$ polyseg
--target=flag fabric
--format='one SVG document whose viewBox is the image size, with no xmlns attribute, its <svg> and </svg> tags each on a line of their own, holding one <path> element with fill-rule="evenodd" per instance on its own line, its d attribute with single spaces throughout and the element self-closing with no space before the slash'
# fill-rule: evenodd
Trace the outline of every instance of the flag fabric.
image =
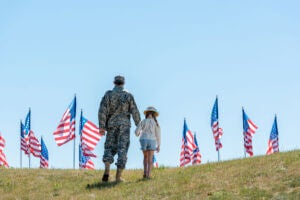
<svg viewBox="0 0 300 200">
<path fill-rule="evenodd" d="M 49 166 L 49 159 L 48 150 L 42 137 L 41 139 L 41 151 L 40 164 L 40 168 L 48 168 Z"/>
<path fill-rule="evenodd" d="M 28 155 L 29 155 L 29 147 L 28 145 L 29 141 L 29 137 L 27 137 L 25 136 L 25 132 L 24 130 L 25 128 L 22 122 L 21 122 L 20 126 L 21 128 L 20 132 L 21 136 L 21 143 L 20 141 L 21 145 L 21 150 L 24 151 L 25 154 Z"/>
<path fill-rule="evenodd" d="M 184 120 L 183 134 L 182 137 L 182 143 L 180 157 L 180 165 L 181 167 L 186 165 L 191 162 L 193 152 L 194 148 L 194 137 L 192 133 L 188 128 L 186 122 L 186 120 Z"/>
<path fill-rule="evenodd" d="M 90 157 L 86 156 L 83 155 L 83 153 L 81 145 L 79 145 L 79 168 L 82 169 L 95 169 L 94 163 L 92 161 Z"/>
<path fill-rule="evenodd" d="M 0 166 L 10 167 L 9 166 L 9 165 L 6 159 L 6 157 L 4 153 L 5 141 L 4 137 L 3 139 L 1 132 L 0 134 Z"/>
<path fill-rule="evenodd" d="M 29 111 L 27 115 L 26 114 L 25 122 L 25 126 L 21 121 L 20 125 L 21 139 L 20 144 L 21 142 L 21 150 L 24 151 L 25 154 L 28 155 L 30 154 L 29 139 L 29 135 L 31 128 L 31 111 L 29 108 Z"/>
<path fill-rule="evenodd" d="M 31 129 L 31 111 L 29 108 L 29 111 L 25 119 L 25 123 L 24 127 L 25 135 L 27 135 L 28 136 Z"/>
<path fill-rule="evenodd" d="M 268 155 L 274 153 L 279 152 L 279 144 L 278 131 L 277 122 L 277 118 L 276 115 L 274 121 L 270 135 L 270 137 L 268 143 L 268 148 L 266 154 Z"/>
<path fill-rule="evenodd" d="M 40 158 L 41 152 L 41 145 L 39 141 L 35 136 L 33 131 L 31 130 L 30 129 L 29 138 L 29 143 L 30 153 L 34 156 Z"/>
<path fill-rule="evenodd" d="M 81 147 L 83 155 L 89 157 L 96 157 L 94 158 L 98 157 L 88 148 L 86 144 L 82 144 L 81 142 Z"/>
<path fill-rule="evenodd" d="M 194 147 L 193 154 L 192 159 L 193 157 L 192 163 L 193 165 L 198 164 L 202 163 L 201 162 L 201 157 L 203 156 L 201 156 L 199 148 L 196 137 L 196 134 L 194 134 Z"/>
<path fill-rule="evenodd" d="M 218 110 L 218 98 L 216 98 L 212 111 L 211 116 L 211 126 L 215 142 L 216 150 L 217 151 L 222 148 L 222 144 L 220 140 L 221 136 L 223 135 L 223 131 L 222 128 L 219 127 Z"/>
<path fill-rule="evenodd" d="M 76 98 L 75 96 L 73 100 L 71 103 L 68 107 L 63 116 L 55 132 L 53 133 L 54 137 L 55 140 L 58 146 L 60 146 L 74 139 L 75 137 L 75 126 L 76 108 Z"/>
<path fill-rule="evenodd" d="M 0 152 L 4 150 L 5 144 L 5 140 L 2 136 L 1 131 L 0 134 Z"/>
<path fill-rule="evenodd" d="M 253 156 L 252 138 L 252 137 L 257 129 L 258 128 L 246 114 L 243 108 L 243 126 L 244 142 L 244 146 L 246 153 L 247 153 L 251 156 L 249 157 Z"/>
<path fill-rule="evenodd" d="M 3 151 L 0 151 L 0 166 L 10 167 L 9 166 L 9 165 L 6 159 L 6 157 Z"/>
<path fill-rule="evenodd" d="M 83 117 L 82 112 L 81 113 L 79 126 L 80 138 L 83 149 L 83 154 L 87 156 L 92 156 L 88 153 L 95 149 L 96 146 L 99 141 L 103 135 L 101 134 L 100 133 L 98 128 L 95 124 Z"/>
<path fill-rule="evenodd" d="M 153 160 L 152 158 L 153 167 L 158 168 L 158 162 L 157 162 L 155 154 L 153 154 Z"/>
</svg>

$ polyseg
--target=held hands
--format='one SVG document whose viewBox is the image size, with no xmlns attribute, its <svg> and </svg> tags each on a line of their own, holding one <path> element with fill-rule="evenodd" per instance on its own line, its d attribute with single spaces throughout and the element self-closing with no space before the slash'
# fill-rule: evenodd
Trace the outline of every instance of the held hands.
<svg viewBox="0 0 300 200">
<path fill-rule="evenodd" d="M 157 152 L 157 154 L 160 150 L 160 146 L 157 146 L 156 150 Z"/>
<path fill-rule="evenodd" d="M 99 133 L 104 136 L 105 134 L 105 130 L 103 129 L 99 129 Z"/>
</svg>

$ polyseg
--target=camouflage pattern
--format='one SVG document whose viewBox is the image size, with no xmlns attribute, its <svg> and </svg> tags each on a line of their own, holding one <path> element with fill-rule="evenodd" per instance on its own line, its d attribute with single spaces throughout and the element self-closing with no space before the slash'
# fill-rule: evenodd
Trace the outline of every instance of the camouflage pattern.
<svg viewBox="0 0 300 200">
<path fill-rule="evenodd" d="M 109 128 L 107 131 L 107 135 L 104 147 L 103 163 L 107 162 L 112 163 L 114 162 L 114 157 L 117 153 L 118 157 L 117 162 L 116 161 L 116 166 L 121 169 L 124 169 L 127 161 L 127 154 L 130 143 L 130 127 L 122 125 L 121 126 L 114 128 Z"/>
<path fill-rule="evenodd" d="M 107 130 L 107 129 L 115 127 L 122 125 L 131 126 L 130 119 L 131 114 L 133 118 L 136 126 L 137 126 L 141 119 L 140 118 L 140 114 L 133 97 L 129 92 L 125 91 L 123 87 L 121 86 L 115 86 L 113 90 L 107 91 L 101 101 L 99 110 L 98 114 L 99 122 L 99 128 Z"/>
<path fill-rule="evenodd" d="M 127 161 L 127 152 L 129 147 L 130 141 L 130 128 L 131 124 L 130 119 L 131 114 L 136 126 L 140 123 L 140 114 L 133 97 L 130 93 L 124 90 L 123 86 L 115 86 L 113 90 L 107 91 L 101 101 L 98 114 L 99 122 L 99 128 L 107 131 L 104 154 L 103 157 L 103 162 L 113 163 L 115 154 L 118 154 L 118 159 L 116 164 L 119 168 L 124 169 Z"/>
</svg>

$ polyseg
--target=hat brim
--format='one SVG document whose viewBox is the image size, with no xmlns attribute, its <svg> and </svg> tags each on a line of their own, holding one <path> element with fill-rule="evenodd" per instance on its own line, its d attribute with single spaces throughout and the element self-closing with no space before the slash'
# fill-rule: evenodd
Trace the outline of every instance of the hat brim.
<svg viewBox="0 0 300 200">
<path fill-rule="evenodd" d="M 144 113 L 145 116 L 147 113 L 148 112 L 153 112 L 156 118 L 157 117 L 159 116 L 159 113 L 156 111 L 152 110 L 145 110 Z"/>
</svg>

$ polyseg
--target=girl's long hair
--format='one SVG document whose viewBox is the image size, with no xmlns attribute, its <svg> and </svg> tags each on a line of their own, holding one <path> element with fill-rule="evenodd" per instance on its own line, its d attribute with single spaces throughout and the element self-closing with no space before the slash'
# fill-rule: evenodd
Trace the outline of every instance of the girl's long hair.
<svg viewBox="0 0 300 200">
<path fill-rule="evenodd" d="M 156 123 L 156 124 L 159 128 L 159 126 L 158 122 L 155 116 L 155 112 L 151 111 L 147 111 L 146 114 L 145 118 L 146 117 L 147 119 L 150 114 L 151 114 L 153 118 Z"/>
</svg>

